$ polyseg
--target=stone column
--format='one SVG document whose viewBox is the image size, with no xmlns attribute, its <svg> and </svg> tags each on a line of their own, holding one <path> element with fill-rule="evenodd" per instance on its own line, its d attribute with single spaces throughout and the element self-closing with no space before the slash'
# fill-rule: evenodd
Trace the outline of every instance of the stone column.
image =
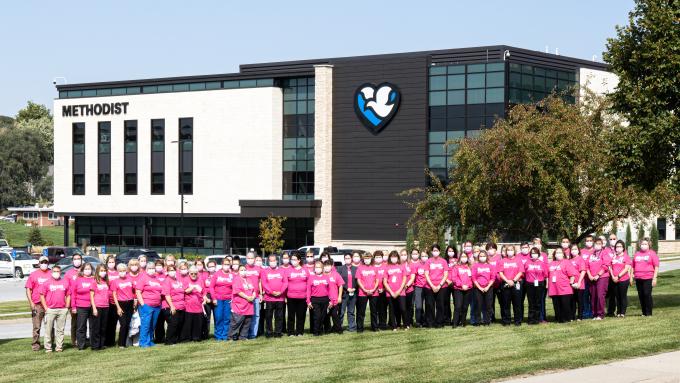
<svg viewBox="0 0 680 383">
<path fill-rule="evenodd" d="M 320 218 L 315 218 L 314 227 L 314 243 L 319 244 L 330 244 L 332 239 L 331 230 L 332 208 L 332 85 L 333 65 L 322 64 L 324 65 L 315 65 L 315 158 L 314 193 L 315 200 L 322 200 Z"/>
</svg>

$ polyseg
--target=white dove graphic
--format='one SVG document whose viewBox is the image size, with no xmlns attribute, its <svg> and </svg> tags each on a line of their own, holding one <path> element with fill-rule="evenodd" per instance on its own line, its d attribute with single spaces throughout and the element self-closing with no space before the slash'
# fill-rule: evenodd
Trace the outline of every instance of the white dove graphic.
<svg viewBox="0 0 680 383">
<path fill-rule="evenodd" d="M 366 106 L 367 108 L 371 108 L 376 114 L 382 118 L 384 118 L 389 115 L 392 110 L 394 106 L 394 103 L 389 101 L 389 97 L 391 92 L 392 92 L 392 88 L 388 86 L 383 86 L 378 88 L 374 99 L 374 89 L 371 87 L 366 87 L 362 89 L 362 92 L 367 101 Z"/>
</svg>

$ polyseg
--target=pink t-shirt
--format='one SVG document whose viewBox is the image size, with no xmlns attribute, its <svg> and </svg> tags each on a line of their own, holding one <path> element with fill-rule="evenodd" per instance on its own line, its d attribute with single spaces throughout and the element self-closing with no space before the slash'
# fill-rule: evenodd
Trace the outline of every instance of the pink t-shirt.
<svg viewBox="0 0 680 383">
<path fill-rule="evenodd" d="M 641 250 L 635 253 L 632 262 L 632 266 L 634 271 L 634 275 L 635 279 L 646 280 L 652 279 L 654 275 L 655 268 L 659 266 L 659 259 L 655 251 L 650 249 L 650 250 L 643 251 Z"/>
<path fill-rule="evenodd" d="M 163 295 L 170 298 L 176 310 L 185 310 L 185 287 L 183 283 L 181 278 L 175 278 L 167 277 L 163 282 Z M 165 301 L 163 302 L 167 305 Z"/>
<path fill-rule="evenodd" d="M 49 270 L 44 271 L 40 270 L 37 270 L 30 274 L 25 284 L 25 288 L 31 289 L 31 301 L 35 304 L 40 304 L 40 290 L 41 286 L 50 280 L 52 280 L 51 271 Z"/>
<path fill-rule="evenodd" d="M 129 273 L 126 278 L 128 278 L 132 283 L 133 290 L 137 290 L 137 284 L 143 280 L 146 274 L 140 273 L 136 274 Z"/>
<path fill-rule="evenodd" d="M 378 277 L 378 273 L 375 267 L 364 265 L 362 265 L 357 268 L 357 279 L 365 289 L 370 290 L 374 288 L 376 284 Z M 359 288 L 359 296 L 367 296 L 366 292 L 363 289 Z M 371 296 L 378 296 L 377 289 Z"/>
<path fill-rule="evenodd" d="M 185 293 L 185 308 L 186 312 L 191 313 L 203 313 L 203 297 L 207 294 L 208 290 L 205 284 L 205 280 L 199 276 L 196 280 L 189 278 L 183 280 L 183 284 L 186 289 L 193 286 L 194 288 L 189 293 Z"/>
<path fill-rule="evenodd" d="M 330 293 L 331 283 L 328 275 L 323 274 L 319 275 L 314 274 L 308 277 L 307 284 L 307 296 L 306 294 L 307 303 L 310 304 L 312 297 L 330 297 Z"/>
<path fill-rule="evenodd" d="M 259 286 L 261 278 L 261 272 L 262 268 L 258 266 L 253 265 L 253 266 L 246 265 L 246 277 L 255 290 L 258 297 L 260 296 Z"/>
<path fill-rule="evenodd" d="M 585 259 L 581 256 L 579 255 L 575 257 L 570 259 L 570 261 L 575 269 L 578 273 L 577 277 L 575 279 L 576 282 L 580 278 L 580 274 L 586 270 L 587 264 Z M 585 288 L 585 281 L 586 279 L 585 274 L 579 285 L 579 290 L 584 290 Z"/>
<path fill-rule="evenodd" d="M 90 292 L 93 291 L 95 285 L 95 281 L 93 277 L 77 277 L 75 281 L 71 285 L 71 308 L 87 308 L 91 307 Z"/>
<path fill-rule="evenodd" d="M 453 288 L 457 290 L 463 290 L 464 285 L 466 290 L 470 290 L 473 288 L 472 271 L 468 265 L 457 264 L 451 271 L 453 275 L 449 278 L 453 284 Z"/>
<path fill-rule="evenodd" d="M 254 315 L 254 308 L 253 303 L 240 296 L 239 293 L 243 292 L 246 296 L 252 296 L 255 291 L 255 286 L 250 283 L 247 278 L 244 279 L 239 276 L 235 276 L 232 287 L 233 297 L 231 307 L 231 311 L 236 314 L 243 315 Z"/>
<path fill-rule="evenodd" d="M 274 268 L 269 267 L 267 268 L 263 268 L 261 272 L 261 281 L 264 293 L 264 302 L 283 302 L 288 283 L 286 271 L 278 267 Z M 272 292 L 279 292 L 280 296 L 274 296 Z"/>
<path fill-rule="evenodd" d="M 524 266 L 521 260 L 516 256 L 512 258 L 503 258 L 498 266 L 498 273 L 503 273 L 506 279 L 511 280 L 515 278 L 519 274 L 524 272 Z"/>
<path fill-rule="evenodd" d="M 535 283 L 535 281 L 542 282 L 548 277 L 548 265 L 540 259 L 534 260 L 531 259 L 524 264 L 524 270 L 525 274 L 524 278 L 527 283 Z"/>
<path fill-rule="evenodd" d="M 308 273 L 304 267 L 300 266 L 296 268 L 291 268 L 287 273 L 287 280 L 288 284 L 286 292 L 286 296 L 289 298 L 298 299 L 305 299 L 306 295 L 307 281 Z"/>
<path fill-rule="evenodd" d="M 111 289 L 112 283 L 119 278 L 119 274 L 118 271 L 114 270 L 110 270 L 106 272 L 108 273 L 107 274 L 109 286 L 109 302 L 111 306 L 115 303 L 113 299 L 113 289 Z"/>
<path fill-rule="evenodd" d="M 500 277 L 498 274 L 498 268 L 502 259 L 501 255 L 499 254 L 493 255 L 495 256 L 489 258 L 489 262 L 488 263 L 493 267 L 494 271 L 495 280 L 494 284 L 494 288 L 498 288 L 502 282 Z"/>
<path fill-rule="evenodd" d="M 109 308 L 109 287 L 105 280 L 100 283 L 94 283 L 93 289 L 94 293 L 94 299 L 95 307 L 100 308 Z"/>
<path fill-rule="evenodd" d="M 146 275 L 145 277 L 137 281 L 136 289 L 140 291 L 145 305 L 153 307 L 157 307 L 161 306 L 162 284 L 155 276 Z"/>
<path fill-rule="evenodd" d="M 386 265 L 385 272 L 385 279 L 387 280 L 387 284 L 394 293 L 401 287 L 402 283 L 406 284 L 405 283 L 409 277 L 403 265 L 396 264 Z M 406 290 L 405 288 L 400 291 L 400 296 L 406 296 Z M 403 279 L 406 278 L 406 281 Z"/>
<path fill-rule="evenodd" d="M 409 261 L 405 262 L 407 263 L 402 264 L 403 267 L 405 272 L 406 280 L 407 287 L 405 289 L 405 293 L 408 294 L 412 292 L 415 288 L 414 284 L 411 284 L 409 287 L 408 284 L 411 278 L 415 275 L 416 269 L 414 264 Z"/>
<path fill-rule="evenodd" d="M 232 287 L 235 274 L 230 272 L 225 272 L 222 270 L 218 270 L 212 275 L 209 288 L 212 299 L 219 300 L 232 300 Z"/>
<path fill-rule="evenodd" d="M 383 279 L 385 275 L 385 269 L 386 265 L 382 263 L 379 265 L 374 265 L 375 270 L 376 268 L 378 279 L 378 291 L 384 291 Z"/>
<path fill-rule="evenodd" d="M 335 269 L 332 269 L 331 273 L 324 275 L 328 276 L 330 284 L 329 287 L 329 299 L 333 305 L 337 304 L 338 299 L 339 287 L 346 285 L 340 274 L 335 271 Z"/>
<path fill-rule="evenodd" d="M 66 308 L 66 299 L 70 294 L 70 280 L 65 278 L 60 278 L 56 280 L 52 278 L 51 280 L 46 282 L 41 285 L 39 294 L 44 296 L 48 308 L 55 309 L 61 309 Z"/>
<path fill-rule="evenodd" d="M 131 301 L 131 300 L 135 299 L 134 293 L 133 282 L 130 278 L 126 276 L 125 278 L 119 278 L 115 280 L 111 283 L 110 290 L 115 291 L 119 302 Z"/>
<path fill-rule="evenodd" d="M 421 288 L 425 287 L 427 283 L 425 275 L 426 269 L 426 263 L 424 262 L 417 262 L 416 264 L 412 266 L 416 275 L 415 281 L 414 283 L 415 287 L 419 287 Z"/>
<path fill-rule="evenodd" d="M 548 294 L 550 296 L 568 295 L 574 293 L 570 283 L 570 277 L 577 277 L 578 273 L 569 260 L 564 259 L 561 261 L 552 261 L 549 265 L 549 271 Z"/>
<path fill-rule="evenodd" d="M 71 281 L 75 281 L 78 276 L 78 274 L 80 269 L 75 267 L 70 269 L 65 273 L 64 277 L 65 279 L 69 279 Z"/>
<path fill-rule="evenodd" d="M 495 267 L 489 263 L 476 263 L 471 267 L 472 273 L 472 278 L 473 282 L 477 282 L 481 287 L 487 287 L 491 281 L 495 281 L 496 275 Z"/>
<path fill-rule="evenodd" d="M 625 250 L 621 255 L 614 255 L 611 260 L 611 265 L 612 271 L 616 277 L 619 275 L 627 265 L 631 265 L 633 263 Z M 624 275 L 619 278 L 619 282 L 629 281 L 630 277 L 628 271 Z"/>
<path fill-rule="evenodd" d="M 429 278 L 432 284 L 436 286 L 440 284 L 445 278 L 444 274 L 448 271 L 448 262 L 440 257 L 433 257 L 429 258 L 425 265 L 426 270 L 429 274 Z M 431 289 L 430 284 L 426 282 L 425 286 L 427 289 Z"/>
<path fill-rule="evenodd" d="M 609 275 L 608 268 L 611 263 L 611 259 L 603 249 L 602 251 L 591 254 L 588 260 L 588 268 L 591 274 L 594 276 L 603 271 L 601 278 L 607 278 Z"/>
</svg>

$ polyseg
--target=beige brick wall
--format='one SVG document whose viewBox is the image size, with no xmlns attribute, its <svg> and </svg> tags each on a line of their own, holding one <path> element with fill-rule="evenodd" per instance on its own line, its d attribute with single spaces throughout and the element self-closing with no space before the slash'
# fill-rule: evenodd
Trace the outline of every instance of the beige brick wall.
<svg viewBox="0 0 680 383">
<path fill-rule="evenodd" d="M 332 236 L 331 230 L 332 208 L 332 77 L 333 69 L 332 65 L 315 65 L 315 176 L 314 191 L 315 199 L 322 201 L 320 217 L 315 219 L 314 238 L 316 243 L 324 244 L 331 242 Z"/>
</svg>

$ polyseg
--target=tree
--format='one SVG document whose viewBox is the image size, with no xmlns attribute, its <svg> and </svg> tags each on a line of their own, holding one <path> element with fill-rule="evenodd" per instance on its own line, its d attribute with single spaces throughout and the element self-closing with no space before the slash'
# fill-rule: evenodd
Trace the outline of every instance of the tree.
<svg viewBox="0 0 680 383">
<path fill-rule="evenodd" d="M 29 232 L 28 239 L 27 237 L 27 242 L 34 246 L 41 246 L 45 245 L 45 241 L 39 228 L 37 227 L 33 227 Z"/>
<path fill-rule="evenodd" d="M 632 234 L 630 222 L 628 222 L 626 228 L 626 238 L 625 236 L 626 245 L 629 246 L 632 244 Z"/>
<path fill-rule="evenodd" d="M 264 252 L 268 254 L 279 252 L 284 244 L 282 237 L 285 231 L 283 227 L 283 223 L 286 219 L 286 217 L 273 216 L 271 213 L 267 218 L 261 220 L 259 225 L 260 231 L 259 236 L 261 240 L 260 245 Z"/>
<path fill-rule="evenodd" d="M 409 253 L 415 248 L 415 244 L 414 242 L 415 240 L 413 230 L 412 228 L 407 228 L 406 237 L 406 248 Z"/>
<path fill-rule="evenodd" d="M 677 172 L 680 167 L 680 102 L 680 55 L 677 50 L 680 45 L 680 0 L 636 0 L 634 9 L 630 12 L 628 25 L 616 27 L 617 37 L 609 39 L 603 57 L 619 79 L 616 90 L 611 96 L 614 110 L 624 116 L 630 124 L 618 126 L 613 137 L 611 153 L 617 159 L 610 164 L 615 176 L 624 180 L 624 184 L 636 183 L 649 191 L 671 179 L 676 189 L 680 189 Z"/>
<path fill-rule="evenodd" d="M 586 235 L 599 231 L 610 222 L 629 217 L 645 217 L 660 211 L 671 211 L 678 198 L 664 183 L 650 192 L 634 185 L 627 185 L 610 173 L 613 159 L 607 152 L 613 130 L 621 122 L 606 113 L 609 106 L 605 98 L 585 92 L 583 102 L 577 105 L 567 103 L 554 94 L 535 104 L 514 106 L 508 113 L 507 118 L 496 121 L 494 128 L 483 130 L 479 136 L 455 141 L 459 146 L 453 157 L 448 185 L 440 187 L 430 187 L 415 206 L 414 219 L 430 218 L 432 224 L 441 225 L 459 222 L 465 228 L 475 228 L 478 237 L 483 237 L 494 231 L 510 236 L 527 238 L 541 235 L 545 231 L 552 237 L 565 236 L 579 243 Z M 446 217 L 437 220 L 439 213 Z"/>
<path fill-rule="evenodd" d="M 654 251 L 658 251 L 659 233 L 658 228 L 656 222 L 653 222 L 651 230 L 651 246 Z"/>
<path fill-rule="evenodd" d="M 637 247 L 638 251 L 640 248 L 640 244 L 641 240 L 645 237 L 645 233 L 643 221 L 638 223 L 637 240 Z"/>
<path fill-rule="evenodd" d="M 38 120 L 44 118 L 52 120 L 52 115 L 49 109 L 45 105 L 35 103 L 31 101 L 28 101 L 27 106 L 18 112 L 15 119 L 17 123 L 24 121 L 34 120 Z"/>
<path fill-rule="evenodd" d="M 5 238 L 5 232 L 3 227 L 1 225 L 0 227 L 0 238 Z"/>
</svg>

